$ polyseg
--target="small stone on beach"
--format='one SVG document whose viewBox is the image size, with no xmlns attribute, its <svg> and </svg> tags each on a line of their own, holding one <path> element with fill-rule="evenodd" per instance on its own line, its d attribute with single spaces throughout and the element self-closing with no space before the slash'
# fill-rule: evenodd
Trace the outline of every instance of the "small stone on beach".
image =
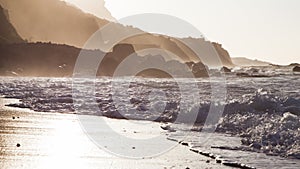
<svg viewBox="0 0 300 169">
<path fill-rule="evenodd" d="M 19 147 L 21 146 L 18 142 L 16 146 Z"/>
<path fill-rule="evenodd" d="M 184 146 L 189 146 L 188 143 L 182 142 L 181 144 Z"/>
</svg>

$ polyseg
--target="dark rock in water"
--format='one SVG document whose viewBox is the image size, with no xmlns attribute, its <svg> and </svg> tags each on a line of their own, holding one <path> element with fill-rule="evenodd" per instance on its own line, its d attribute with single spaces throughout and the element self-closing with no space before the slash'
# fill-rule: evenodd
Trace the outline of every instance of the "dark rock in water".
<svg viewBox="0 0 300 169">
<path fill-rule="evenodd" d="M 262 146 L 263 145 L 261 145 L 258 143 L 253 143 L 249 146 L 251 147 L 255 149 L 256 149 L 260 150 Z"/>
<path fill-rule="evenodd" d="M 230 73 L 231 71 L 232 70 L 228 68 L 224 66 L 224 67 L 221 68 L 221 71 L 225 73 Z"/>
<path fill-rule="evenodd" d="M 207 70 L 209 69 L 201 62 L 196 63 L 192 62 L 187 62 L 189 63 L 185 63 L 188 65 L 195 77 L 207 77 L 209 76 Z"/>
<path fill-rule="evenodd" d="M 290 106 L 286 107 L 284 111 L 286 112 L 290 112 L 290 113 L 295 115 L 300 116 L 300 108 L 295 106 Z"/>
<path fill-rule="evenodd" d="M 300 72 L 300 66 L 296 66 L 293 68 L 293 72 Z"/>
</svg>

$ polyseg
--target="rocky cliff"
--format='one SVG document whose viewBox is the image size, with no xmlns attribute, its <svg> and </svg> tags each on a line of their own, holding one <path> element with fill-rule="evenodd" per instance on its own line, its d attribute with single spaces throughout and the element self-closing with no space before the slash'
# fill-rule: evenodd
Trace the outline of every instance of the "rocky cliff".
<svg viewBox="0 0 300 169">
<path fill-rule="evenodd" d="M 81 10 L 62 1 L 56 0 L 0 0 L 0 4 L 4 6 L 7 12 L 4 12 L 1 23 L 5 23 L 1 27 L 2 41 L 13 43 L 22 43 L 11 45 L 0 45 L 1 58 L 0 63 L 1 75 L 6 74 L 15 74 L 23 76 L 70 76 L 74 67 L 75 62 L 82 47 L 93 33 L 108 23 L 112 24 L 114 29 L 118 31 L 130 32 L 138 29 L 126 26 L 104 20 L 83 12 Z M 110 51 L 103 51 L 108 52 L 105 57 L 97 75 L 106 76 L 112 76 L 114 71 L 125 58 L 130 54 L 135 54 L 135 65 L 146 65 L 151 62 L 155 65 L 159 65 L 168 68 L 172 72 L 189 71 L 196 72 L 195 77 L 205 77 L 207 74 L 205 65 L 212 66 L 220 66 L 220 64 L 230 67 L 233 66 L 229 53 L 219 44 L 210 42 L 203 39 L 186 38 L 180 39 L 167 36 L 147 33 L 142 31 L 143 34 L 125 39 L 117 45 Z M 175 55 L 165 57 L 162 53 L 156 53 L 146 54 L 139 51 L 149 48 L 154 48 L 163 50 L 174 54 Z M 159 72 L 154 70 L 141 72 L 140 76 L 154 75 L 156 71 L 159 76 L 167 76 L 166 72 Z M 218 59 L 210 57 L 212 52 L 216 52 L 220 55 Z M 193 50 L 200 50 L 196 53 L 201 53 L 200 59 Z M 24 44 L 22 38 L 27 40 L 30 44 Z M 184 65 L 188 63 L 188 69 Z"/>
<path fill-rule="evenodd" d="M 82 47 L 88 39 L 95 31 L 99 29 L 100 25 L 105 25 L 108 21 L 89 14 L 83 12 L 79 9 L 63 1 L 57 0 L 0 0 L 0 4 L 8 11 L 10 21 L 22 38 L 30 42 L 48 42 L 72 45 L 70 46 Z"/>
<path fill-rule="evenodd" d="M 15 43 L 20 43 L 24 42 L 22 38 L 19 35 L 11 23 L 9 22 L 8 17 L 8 12 L 2 8 L 1 4 L 0 6 L 0 24 L 1 22 L 0 31 L 0 44 Z"/>
</svg>

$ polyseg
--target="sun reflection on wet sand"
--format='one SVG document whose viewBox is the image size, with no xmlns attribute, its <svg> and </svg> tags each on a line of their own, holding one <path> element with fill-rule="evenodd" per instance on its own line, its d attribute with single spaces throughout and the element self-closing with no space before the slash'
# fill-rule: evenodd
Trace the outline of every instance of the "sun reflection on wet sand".
<svg viewBox="0 0 300 169">
<path fill-rule="evenodd" d="M 0 169 L 46 169 L 61 168 L 84 169 L 105 168 L 117 169 L 124 168 L 142 168 L 146 169 L 159 168 L 171 168 L 177 166 L 195 168 L 201 167 L 202 168 L 210 167 L 219 168 L 227 168 L 223 166 L 215 164 L 210 164 L 204 163 L 207 159 L 189 151 L 189 149 L 181 146 L 178 146 L 167 153 L 157 157 L 143 160 L 135 160 L 116 157 L 99 148 L 86 136 L 81 127 L 76 115 L 72 114 L 45 113 L 35 112 L 26 109 L 10 108 L 3 106 L 11 102 L 17 102 L 14 100 L 0 99 Z M 121 133 L 123 128 L 141 136 L 147 136 L 147 133 L 155 134 L 162 131 L 154 129 L 156 124 L 149 125 L 151 129 L 148 130 L 141 128 L 137 130 L 131 128 L 137 124 L 131 124 L 127 121 L 121 120 L 120 121 L 112 119 L 110 124 L 116 127 Z M 145 151 L 149 151 L 145 146 Z M 20 144 L 19 148 L 16 144 Z M 118 122 L 121 125 L 118 127 Z M 105 132 L 104 135 L 109 133 Z"/>
<path fill-rule="evenodd" d="M 47 113 L 41 113 L 26 111 L 18 111 L 18 109 L 14 109 L 6 108 L 6 111 L 2 110 L 1 115 L 1 168 L 68 168 L 77 169 L 85 168 L 96 163 L 88 163 L 94 158 L 99 158 L 108 159 L 113 157 L 109 154 L 101 150 L 92 143 L 84 134 L 75 115 Z M 20 147 L 15 146 L 20 143 Z M 8 103 L 2 102 L 2 105 Z M 92 166 L 87 168 L 93 168 Z"/>
<path fill-rule="evenodd" d="M 77 121 L 75 116 L 71 116 L 72 120 L 65 120 L 53 121 L 50 125 L 56 127 L 56 131 L 52 138 L 40 140 L 42 145 L 46 145 L 49 153 L 49 158 L 42 159 L 39 165 L 45 165 L 50 168 L 85 168 L 87 164 L 84 159 L 88 159 L 90 155 L 91 157 L 109 158 L 112 156 L 107 153 L 102 151 L 91 142 L 88 139 L 81 130 L 81 129 Z"/>
</svg>

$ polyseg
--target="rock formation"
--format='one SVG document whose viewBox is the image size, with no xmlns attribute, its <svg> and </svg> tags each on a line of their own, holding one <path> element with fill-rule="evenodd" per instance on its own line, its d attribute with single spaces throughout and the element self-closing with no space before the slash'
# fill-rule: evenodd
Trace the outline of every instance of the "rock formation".
<svg viewBox="0 0 300 169">
<path fill-rule="evenodd" d="M 70 76 L 75 63 L 81 49 L 92 34 L 100 28 L 109 23 L 118 31 L 131 32 L 139 29 L 128 26 L 124 26 L 120 24 L 111 22 L 83 12 L 81 10 L 62 1 L 56 0 L 0 0 L 0 4 L 8 11 L 0 16 L 3 24 L 0 29 L 0 43 L 7 43 L 0 46 L 1 57 L 0 64 L 0 75 L 6 75 L 8 71 L 10 75 L 33 76 Z M 129 76 L 134 71 L 133 67 L 146 67 L 150 63 L 166 68 L 166 72 L 161 71 L 159 72 L 155 69 L 151 69 L 140 72 L 139 75 L 144 76 L 157 73 L 156 77 L 169 77 L 170 74 L 183 76 L 191 73 L 196 77 L 208 77 L 207 66 L 233 66 L 229 54 L 220 44 L 207 41 L 205 39 L 185 38 L 180 39 L 163 35 L 153 34 L 147 33 L 139 30 L 143 34 L 125 39 L 114 47 L 111 51 L 106 51 L 96 50 L 99 52 L 107 52 L 98 70 L 98 75 L 103 76 L 112 76 L 117 67 L 130 55 L 135 58 L 131 65 L 127 65 Z M 139 51 L 151 48 L 159 49 L 174 54 L 171 56 L 164 56 L 163 52 L 159 53 L 142 53 Z M 21 43 L 12 45 L 5 45 L 8 43 Z M 25 44 L 25 39 L 29 44 Z M 88 51 L 91 49 L 84 49 Z"/>
<path fill-rule="evenodd" d="M 8 18 L 8 12 L 2 8 L 1 4 L 0 7 L 0 24 L 1 22 L 0 31 L 0 44 L 20 43 L 24 42 L 23 40 L 19 35 L 15 29 L 9 21 Z"/>
<path fill-rule="evenodd" d="M 296 66 L 293 68 L 293 72 L 300 72 L 300 66 Z"/>
</svg>

